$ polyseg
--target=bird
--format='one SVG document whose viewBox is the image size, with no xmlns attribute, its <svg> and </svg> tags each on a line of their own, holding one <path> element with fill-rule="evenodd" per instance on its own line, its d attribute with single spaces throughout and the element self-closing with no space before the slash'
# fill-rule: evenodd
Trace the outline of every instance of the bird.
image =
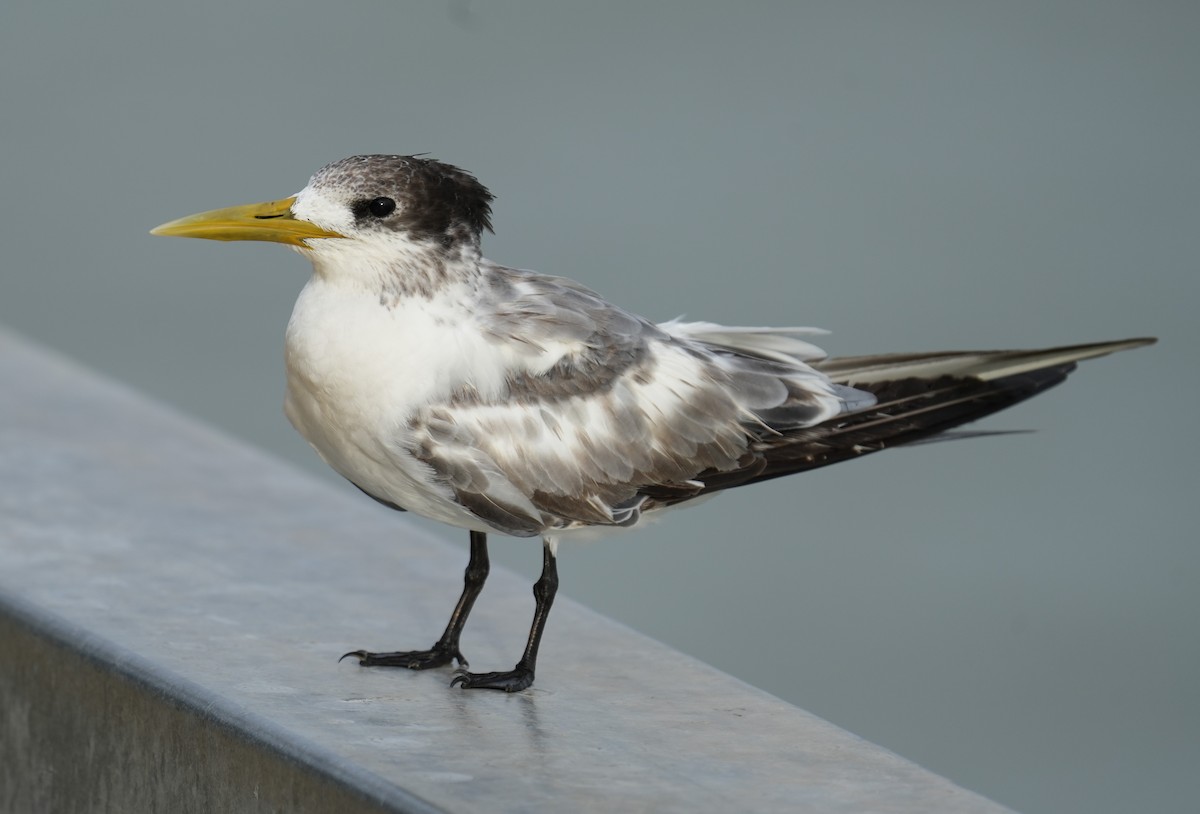
<svg viewBox="0 0 1200 814">
<path fill-rule="evenodd" d="M 376 502 L 469 530 L 469 556 L 460 597 L 440 638 L 429 649 L 346 652 L 361 665 L 425 669 L 457 665 L 449 686 L 517 692 L 533 685 L 542 635 L 558 588 L 557 557 L 561 540 L 630 530 L 673 508 L 684 507 L 730 489 L 855 459 L 892 447 L 954 437 L 955 428 L 1030 398 L 1062 382 L 1081 361 L 1154 343 L 1150 337 L 1030 350 L 919 352 L 831 358 L 810 341 L 818 329 L 731 326 L 679 318 L 658 324 L 621 308 L 574 280 L 501 265 L 483 257 L 482 238 L 491 225 L 493 195 L 473 174 L 425 155 L 356 155 L 317 170 L 300 193 L 279 200 L 201 212 L 153 228 L 152 235 L 282 243 L 304 255 L 314 267 L 287 324 L 285 415 L 326 463 Z M 470 672 L 459 639 L 489 573 L 488 534 L 542 538 L 543 568 L 534 586 L 535 611 L 525 647 L 513 670 Z"/>
</svg>

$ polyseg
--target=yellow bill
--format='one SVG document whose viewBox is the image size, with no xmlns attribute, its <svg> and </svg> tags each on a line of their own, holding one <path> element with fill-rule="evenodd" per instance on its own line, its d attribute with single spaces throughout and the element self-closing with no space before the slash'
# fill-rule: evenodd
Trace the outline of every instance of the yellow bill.
<svg viewBox="0 0 1200 814">
<path fill-rule="evenodd" d="M 345 235 L 324 229 L 312 223 L 295 217 L 290 209 L 296 198 L 292 197 L 281 200 L 237 206 L 198 213 L 165 223 L 151 230 L 153 235 L 187 237 L 229 241 L 243 240 L 275 242 L 304 247 L 304 239 L 323 238 L 341 238 Z"/>
</svg>

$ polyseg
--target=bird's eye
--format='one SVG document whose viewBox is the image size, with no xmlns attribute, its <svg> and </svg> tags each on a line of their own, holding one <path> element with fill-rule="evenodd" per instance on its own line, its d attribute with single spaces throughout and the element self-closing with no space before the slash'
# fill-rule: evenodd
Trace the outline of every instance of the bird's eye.
<svg viewBox="0 0 1200 814">
<path fill-rule="evenodd" d="M 367 208 L 370 214 L 375 217 L 380 218 L 386 217 L 396 209 L 396 203 L 393 199 L 386 197 L 377 197 L 369 202 Z"/>
</svg>

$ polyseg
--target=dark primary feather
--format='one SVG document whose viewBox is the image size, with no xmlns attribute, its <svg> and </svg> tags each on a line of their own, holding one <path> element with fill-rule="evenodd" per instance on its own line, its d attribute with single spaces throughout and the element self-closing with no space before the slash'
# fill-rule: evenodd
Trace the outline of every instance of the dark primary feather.
<svg viewBox="0 0 1200 814">
<path fill-rule="evenodd" d="M 752 446 L 753 457 L 734 470 L 709 470 L 695 476 L 705 486 L 697 495 L 811 470 L 896 446 L 935 440 L 954 428 L 1015 405 L 1064 381 L 1079 361 L 1155 343 L 1153 337 L 1034 350 L 936 352 L 835 358 L 818 361 L 812 365 L 835 381 L 873 394 L 878 402 L 872 407 L 847 413 L 817 425 L 762 438 Z M 663 495 L 664 503 L 678 502 L 680 498 Z M 962 433 L 965 438 L 977 433 Z"/>
<path fill-rule="evenodd" d="M 756 460 L 743 471 L 702 473 L 696 477 L 705 483 L 705 492 L 715 491 L 818 468 L 889 448 L 932 438 L 953 428 L 979 419 L 1032 397 L 1062 382 L 1076 366 L 1073 362 L 985 382 L 971 378 L 945 376 L 930 380 L 915 378 L 869 383 L 846 382 L 876 395 L 878 403 L 870 409 L 844 415 L 823 424 L 791 432 L 781 438 L 761 440 L 754 448 Z"/>
</svg>

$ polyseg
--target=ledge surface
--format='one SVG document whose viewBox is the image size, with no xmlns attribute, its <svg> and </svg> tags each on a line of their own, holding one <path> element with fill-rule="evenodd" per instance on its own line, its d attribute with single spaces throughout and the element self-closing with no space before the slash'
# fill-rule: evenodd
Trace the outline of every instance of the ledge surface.
<svg viewBox="0 0 1200 814">
<path fill-rule="evenodd" d="M 0 331 L 0 676 L 0 810 L 347 811 L 638 811 L 1003 812 L 1003 808 L 889 752 L 559 596 L 543 644 L 537 686 L 517 695 L 448 689 L 449 672 L 364 669 L 336 658 L 348 649 L 425 646 L 438 636 L 460 588 L 466 551 L 415 529 L 403 517 L 337 490 L 12 336 Z M 507 669 L 522 646 L 533 604 L 527 581 L 496 567 L 465 631 L 463 647 L 476 669 Z M 497 544 L 537 545 L 497 538 Z"/>
</svg>

